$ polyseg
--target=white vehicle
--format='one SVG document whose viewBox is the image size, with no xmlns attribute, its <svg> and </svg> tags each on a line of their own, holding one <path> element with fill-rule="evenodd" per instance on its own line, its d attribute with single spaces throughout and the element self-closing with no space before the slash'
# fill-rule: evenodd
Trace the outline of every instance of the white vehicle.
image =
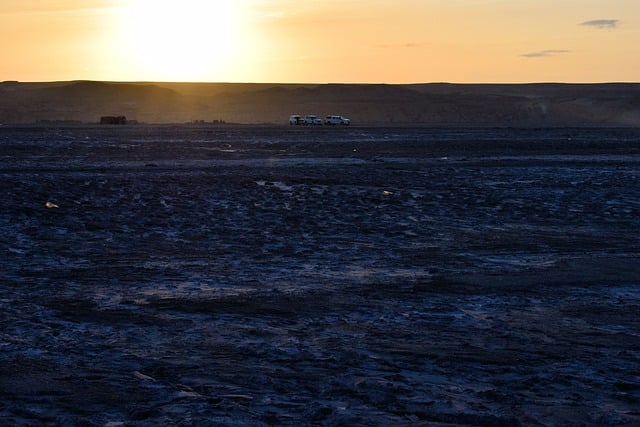
<svg viewBox="0 0 640 427">
<path fill-rule="evenodd" d="M 303 118 L 299 115 L 291 115 L 289 119 L 289 124 L 292 125 L 299 125 L 303 124 Z"/>
<path fill-rule="evenodd" d="M 350 119 L 346 118 L 342 116 L 330 115 L 329 115 L 325 117 L 324 124 L 329 125 L 346 125 L 346 126 L 350 125 Z"/>
<path fill-rule="evenodd" d="M 314 115 L 306 115 L 304 118 L 303 124 L 306 125 L 321 125 L 323 124 L 322 119 Z"/>
</svg>

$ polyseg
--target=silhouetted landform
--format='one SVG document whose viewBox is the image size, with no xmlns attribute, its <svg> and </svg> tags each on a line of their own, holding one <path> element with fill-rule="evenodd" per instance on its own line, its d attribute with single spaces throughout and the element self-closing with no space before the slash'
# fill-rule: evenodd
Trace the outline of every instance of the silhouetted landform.
<svg viewBox="0 0 640 427">
<path fill-rule="evenodd" d="M 140 123 L 193 123 L 197 120 L 207 123 L 261 123 L 286 124 L 290 114 L 315 114 L 322 117 L 329 114 L 339 114 L 351 118 L 354 124 L 499 127 L 623 126 L 640 127 L 640 83 L 582 84 L 452 84 L 442 83 L 399 85 L 370 84 L 251 84 L 215 83 L 118 83 L 75 81 L 69 82 L 35 83 L 0 82 L 0 123 L 22 123 L 80 121 L 84 123 L 96 123 L 105 115 L 122 115 Z"/>
</svg>

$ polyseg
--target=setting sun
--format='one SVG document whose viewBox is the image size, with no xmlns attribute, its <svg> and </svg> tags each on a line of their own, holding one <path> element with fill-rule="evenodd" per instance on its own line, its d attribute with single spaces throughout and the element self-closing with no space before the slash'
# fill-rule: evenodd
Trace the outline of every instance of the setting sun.
<svg viewBox="0 0 640 427">
<path fill-rule="evenodd" d="M 139 73 L 143 75 L 152 75 L 155 79 L 179 81 L 208 80 L 210 76 L 223 74 L 233 66 L 234 58 L 242 52 L 245 39 L 245 25 L 241 2 L 232 0 L 183 0 L 179 2 L 161 2 L 150 0 L 136 0 L 122 10 L 122 29 L 120 34 L 126 47 L 127 57 L 125 61 Z"/>
<path fill-rule="evenodd" d="M 502 1 L 459 0 L 444 2 L 433 0 L 403 0 L 399 2 L 350 0 L 299 1 L 285 0 L 4 0 L 0 2 L 0 50 L 5 61 L 0 61 L 0 80 L 44 81 L 57 80 L 257 82 L 317 83 L 326 82 L 359 83 L 464 82 L 540 82 L 555 81 L 584 82 L 637 81 L 640 67 L 637 42 L 640 38 L 640 3 L 636 0 L 583 0 L 578 7 L 575 1 L 540 0 Z"/>
</svg>

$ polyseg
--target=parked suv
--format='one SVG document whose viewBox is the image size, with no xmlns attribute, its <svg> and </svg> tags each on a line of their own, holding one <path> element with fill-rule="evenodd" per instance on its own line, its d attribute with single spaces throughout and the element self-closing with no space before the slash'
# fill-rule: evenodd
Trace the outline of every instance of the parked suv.
<svg viewBox="0 0 640 427">
<path fill-rule="evenodd" d="M 303 118 L 299 115 L 291 115 L 289 119 L 289 124 L 292 125 L 299 125 L 303 124 Z"/>
<path fill-rule="evenodd" d="M 350 119 L 346 118 L 342 116 L 330 115 L 329 115 L 325 117 L 324 124 L 329 125 L 350 125 Z"/>
<path fill-rule="evenodd" d="M 321 125 L 323 124 L 322 120 L 318 117 L 314 115 L 308 115 L 304 117 L 303 125 Z"/>
</svg>

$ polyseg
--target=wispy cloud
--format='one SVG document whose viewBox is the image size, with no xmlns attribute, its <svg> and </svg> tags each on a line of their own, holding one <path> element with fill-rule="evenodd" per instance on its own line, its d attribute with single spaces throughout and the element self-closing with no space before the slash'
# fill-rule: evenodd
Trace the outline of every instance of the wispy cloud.
<svg viewBox="0 0 640 427">
<path fill-rule="evenodd" d="M 568 50 L 544 50 L 542 51 L 532 52 L 523 54 L 520 56 L 524 57 L 529 58 L 534 58 L 547 57 L 570 53 L 572 51 Z"/>
<path fill-rule="evenodd" d="M 420 48 L 424 47 L 428 45 L 428 43 L 420 42 L 411 42 L 403 44 L 403 47 L 408 48 Z"/>
<path fill-rule="evenodd" d="M 408 43 L 398 44 L 378 44 L 374 46 L 377 48 L 387 49 L 391 48 L 398 49 L 396 48 L 417 49 L 426 47 L 430 45 L 430 43 L 422 42 L 406 42 Z"/>
<path fill-rule="evenodd" d="M 599 19 L 597 20 L 592 20 L 580 23 L 579 25 L 593 27 L 599 29 L 616 29 L 620 21 L 616 19 Z"/>
</svg>

